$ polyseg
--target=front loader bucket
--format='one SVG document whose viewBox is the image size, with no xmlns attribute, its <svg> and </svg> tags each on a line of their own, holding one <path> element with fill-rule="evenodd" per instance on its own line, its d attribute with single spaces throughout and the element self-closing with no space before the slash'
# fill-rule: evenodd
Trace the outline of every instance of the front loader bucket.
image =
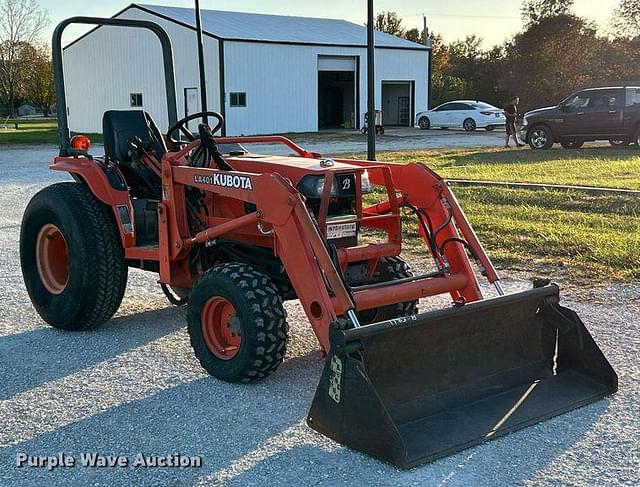
<svg viewBox="0 0 640 487">
<path fill-rule="evenodd" d="M 310 427 L 340 443 L 378 458 L 401 468 L 410 468 L 459 451 L 593 402 L 617 390 L 617 376 L 577 315 L 572 311 L 559 305 L 559 289 L 552 285 L 517 294 L 344 331 L 332 330 L 330 353 L 307 420 Z"/>
</svg>

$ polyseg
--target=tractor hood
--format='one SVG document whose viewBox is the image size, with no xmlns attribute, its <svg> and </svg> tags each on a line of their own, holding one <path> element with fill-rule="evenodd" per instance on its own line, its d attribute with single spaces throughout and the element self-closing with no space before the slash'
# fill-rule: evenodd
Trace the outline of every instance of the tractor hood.
<svg viewBox="0 0 640 487">
<path fill-rule="evenodd" d="M 303 169 L 308 172 L 328 172 L 333 170 L 354 169 L 362 169 L 358 166 L 342 162 L 339 162 L 329 158 L 315 159 L 298 157 L 280 156 L 253 154 L 247 154 L 237 157 L 229 158 L 229 161 L 235 161 L 242 164 L 268 164 L 271 166 L 275 165 L 293 169 Z"/>
<path fill-rule="evenodd" d="M 319 159 L 304 158 L 300 157 L 277 156 L 253 154 L 246 154 L 241 156 L 226 158 L 235 169 L 239 171 L 255 173 L 276 172 L 282 176 L 290 179 L 295 185 L 305 176 L 311 174 L 321 175 L 330 172 L 364 172 L 363 168 L 356 165 L 336 161 L 327 158 Z"/>
</svg>

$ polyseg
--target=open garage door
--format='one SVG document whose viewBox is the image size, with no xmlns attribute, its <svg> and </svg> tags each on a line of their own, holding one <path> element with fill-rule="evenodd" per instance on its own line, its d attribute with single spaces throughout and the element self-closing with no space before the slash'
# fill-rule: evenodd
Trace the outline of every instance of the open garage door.
<svg viewBox="0 0 640 487">
<path fill-rule="evenodd" d="M 382 84 L 383 109 L 384 113 L 384 123 L 388 126 L 393 126 L 408 127 L 412 126 L 415 115 L 415 81 L 383 81 Z"/>
<path fill-rule="evenodd" d="M 357 128 L 357 122 L 359 118 L 357 75 L 357 58 L 349 56 L 319 56 L 318 61 L 318 129 Z"/>
</svg>

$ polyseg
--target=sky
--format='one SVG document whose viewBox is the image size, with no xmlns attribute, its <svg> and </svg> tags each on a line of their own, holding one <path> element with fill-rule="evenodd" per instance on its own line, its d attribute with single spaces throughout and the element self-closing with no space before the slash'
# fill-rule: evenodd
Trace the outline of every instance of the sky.
<svg viewBox="0 0 640 487">
<path fill-rule="evenodd" d="M 521 0 L 450 0 L 446 2 L 431 0 L 376 0 L 375 5 L 376 11 L 388 10 L 395 11 L 403 18 L 406 27 L 422 27 L 422 14 L 427 15 L 430 31 L 442 34 L 446 42 L 462 39 L 471 33 L 484 38 L 484 47 L 491 47 L 502 42 L 513 34 L 521 30 L 522 24 L 520 13 Z M 292 0 L 201 0 L 202 9 L 224 10 L 345 19 L 360 24 L 365 22 L 367 1 L 361 0 L 324 0 L 320 2 Z M 48 10 L 52 23 L 44 36 L 49 39 L 54 26 L 62 19 L 76 15 L 105 16 L 109 17 L 133 2 L 120 0 L 81 1 L 39 0 L 40 4 Z M 603 30 L 607 28 L 613 11 L 619 0 L 575 0 L 575 13 L 597 22 Z M 190 7 L 194 5 L 194 0 L 143 0 L 142 3 Z M 69 43 L 83 29 L 70 30 L 64 41 Z"/>
</svg>

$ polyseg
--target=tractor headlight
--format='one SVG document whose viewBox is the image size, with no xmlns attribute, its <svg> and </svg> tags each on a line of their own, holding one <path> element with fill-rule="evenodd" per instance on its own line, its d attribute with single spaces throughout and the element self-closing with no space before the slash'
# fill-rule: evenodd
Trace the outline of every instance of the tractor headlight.
<svg viewBox="0 0 640 487">
<path fill-rule="evenodd" d="M 324 192 L 325 176 L 316 176 L 310 175 L 303 178 L 299 185 L 298 190 L 307 197 L 315 199 L 322 198 Z M 339 194 L 338 184 L 336 179 L 334 179 L 330 195 L 333 196 L 338 196 Z"/>
<path fill-rule="evenodd" d="M 299 191 L 308 198 L 318 199 L 323 197 L 325 182 L 325 176 L 308 175 L 301 180 L 298 187 Z M 341 196 L 344 197 L 354 196 L 355 192 L 354 188 L 355 174 L 337 174 L 333 180 L 330 196 L 335 197 Z M 361 189 L 363 193 L 370 193 L 373 189 L 370 181 L 368 171 L 363 171 L 361 178 Z"/>
</svg>

